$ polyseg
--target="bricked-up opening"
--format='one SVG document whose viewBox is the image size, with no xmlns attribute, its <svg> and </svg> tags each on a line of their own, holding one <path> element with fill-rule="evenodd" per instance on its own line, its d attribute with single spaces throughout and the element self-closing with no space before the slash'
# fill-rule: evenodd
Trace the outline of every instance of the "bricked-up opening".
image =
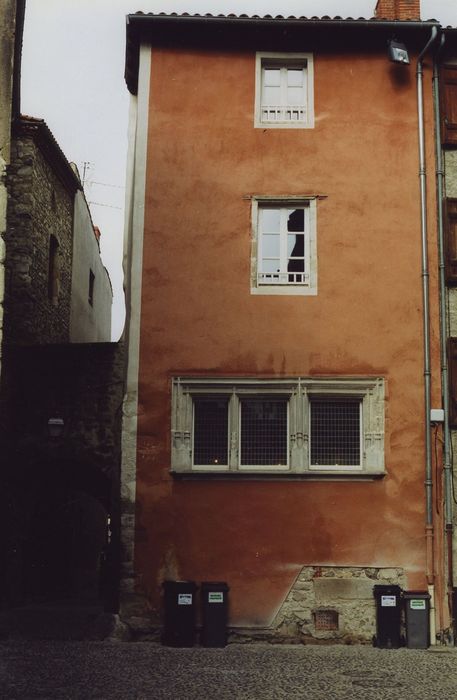
<svg viewBox="0 0 457 700">
<path fill-rule="evenodd" d="M 401 20 L 405 21 L 410 20 L 420 20 L 420 0 L 378 0 L 375 11 L 375 16 L 377 19 L 396 20 Z"/>
<path fill-rule="evenodd" d="M 319 610 L 314 613 L 314 622 L 316 631 L 333 631 L 339 629 L 339 617 L 338 612 L 331 610 Z"/>
</svg>

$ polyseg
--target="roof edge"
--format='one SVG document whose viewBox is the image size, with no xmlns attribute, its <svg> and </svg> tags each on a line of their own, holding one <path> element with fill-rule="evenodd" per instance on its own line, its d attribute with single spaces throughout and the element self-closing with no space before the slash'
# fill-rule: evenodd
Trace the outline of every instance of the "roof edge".
<svg viewBox="0 0 457 700">
<path fill-rule="evenodd" d="M 371 38 L 374 34 L 383 35 L 391 33 L 412 34 L 419 41 L 424 33 L 434 27 L 441 28 L 441 24 L 435 20 L 420 21 L 414 20 L 389 20 L 376 18 L 364 19 L 319 17 L 285 17 L 281 15 L 252 16 L 244 15 L 216 15 L 148 13 L 138 13 L 126 15 L 126 42 L 125 79 L 129 91 L 135 95 L 138 90 L 139 52 L 142 41 L 170 42 L 174 45 L 187 45 L 190 41 L 195 45 L 205 45 L 215 41 L 215 29 L 218 33 L 217 41 L 223 34 L 226 45 L 235 43 L 231 33 L 236 27 L 237 31 L 236 40 L 238 46 L 242 35 L 244 41 L 259 42 L 261 35 L 269 35 L 270 41 L 276 29 L 283 34 L 286 27 L 297 34 L 297 30 L 314 30 L 322 30 L 331 32 L 368 33 Z M 191 33 L 185 30 L 191 26 L 195 30 Z"/>
<path fill-rule="evenodd" d="M 33 139 L 40 150 L 55 172 L 59 179 L 72 196 L 79 190 L 82 190 L 81 182 L 73 170 L 69 162 L 48 126 L 44 120 L 24 115 L 20 115 L 13 121 L 12 128 L 13 136 L 27 136 Z"/>
</svg>

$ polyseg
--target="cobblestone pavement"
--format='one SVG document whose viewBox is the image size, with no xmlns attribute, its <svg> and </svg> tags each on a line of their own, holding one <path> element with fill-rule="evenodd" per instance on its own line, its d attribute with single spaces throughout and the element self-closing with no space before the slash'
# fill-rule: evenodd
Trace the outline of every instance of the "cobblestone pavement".
<svg viewBox="0 0 457 700">
<path fill-rule="evenodd" d="M 305 646 L 231 645 L 225 649 L 171 649 L 148 643 L 11 641 L 0 643 L 0 698 L 7 700 L 64 700 L 115 699 L 130 700 L 282 700 L 331 700 L 336 699 L 391 700 L 451 700 L 457 694 L 457 650 L 444 648 L 438 651 L 406 650 L 384 650 L 358 646 Z"/>
</svg>

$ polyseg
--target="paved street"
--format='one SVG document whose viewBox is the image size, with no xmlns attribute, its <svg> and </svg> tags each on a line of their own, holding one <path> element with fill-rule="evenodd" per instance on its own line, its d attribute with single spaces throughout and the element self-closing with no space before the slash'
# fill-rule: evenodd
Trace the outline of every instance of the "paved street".
<svg viewBox="0 0 457 700">
<path fill-rule="evenodd" d="M 232 645 L 224 649 L 172 649 L 146 643 L 15 641 L 0 643 L 0 698 L 7 700 L 63 699 L 182 700 L 242 700 L 355 699 L 449 700 L 457 694 L 457 652 L 453 649 L 436 651 L 384 650 L 362 647 L 333 646 L 329 647 L 308 646 Z"/>
</svg>

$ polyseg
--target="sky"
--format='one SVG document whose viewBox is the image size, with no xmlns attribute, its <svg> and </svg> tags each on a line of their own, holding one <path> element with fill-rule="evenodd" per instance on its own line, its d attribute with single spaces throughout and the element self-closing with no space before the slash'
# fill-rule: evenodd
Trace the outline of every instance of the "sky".
<svg viewBox="0 0 457 700">
<path fill-rule="evenodd" d="M 125 52 L 125 16 L 140 10 L 146 12 L 234 13 L 312 16 L 373 17 L 376 0 L 180 0 L 27 0 L 23 48 L 21 110 L 23 114 L 45 119 L 67 158 L 77 164 L 81 174 L 86 170 L 85 191 L 94 223 L 102 231 L 101 246 L 102 259 L 110 274 L 114 295 L 112 325 L 112 339 L 117 340 L 123 331 L 124 309 L 122 285 L 123 210 L 124 206 L 129 96 L 123 77 Z M 437 19 L 444 25 L 457 26 L 457 0 L 421 0 L 421 19 Z"/>
</svg>

